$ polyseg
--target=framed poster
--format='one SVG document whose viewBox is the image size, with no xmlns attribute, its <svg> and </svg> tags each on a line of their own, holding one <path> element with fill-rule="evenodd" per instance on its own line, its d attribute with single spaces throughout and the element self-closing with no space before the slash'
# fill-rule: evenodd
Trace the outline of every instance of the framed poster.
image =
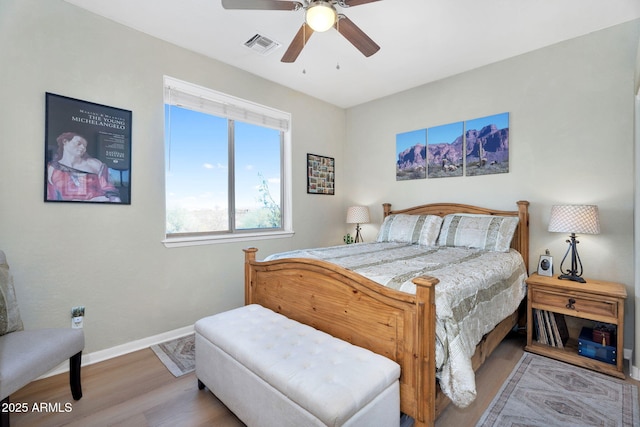
<svg viewBox="0 0 640 427">
<path fill-rule="evenodd" d="M 131 139 L 132 115 L 131 111 L 67 97 L 46 92 L 45 168 L 44 175 L 44 202 L 85 202 L 129 205 L 131 197 Z"/>
<path fill-rule="evenodd" d="M 335 195 L 335 159 L 333 158 L 307 153 L 307 193 L 312 194 L 322 194 Z"/>
</svg>

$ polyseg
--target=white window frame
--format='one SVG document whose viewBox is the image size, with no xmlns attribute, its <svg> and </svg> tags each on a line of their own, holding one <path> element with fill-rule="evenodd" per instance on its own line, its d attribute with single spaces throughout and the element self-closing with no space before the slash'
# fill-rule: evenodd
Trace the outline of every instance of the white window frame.
<svg viewBox="0 0 640 427">
<path fill-rule="evenodd" d="M 177 247 L 280 238 L 290 237 L 294 234 L 292 220 L 292 191 L 291 114 L 235 97 L 210 89 L 168 76 L 164 76 L 164 104 L 177 105 L 209 114 L 282 130 L 283 134 L 282 159 L 282 192 L 281 207 L 282 229 L 218 234 L 206 234 L 195 236 L 177 236 L 167 237 L 165 229 L 165 238 L 162 242 L 167 247 Z M 165 155 L 169 149 L 170 141 L 165 141 Z"/>
</svg>

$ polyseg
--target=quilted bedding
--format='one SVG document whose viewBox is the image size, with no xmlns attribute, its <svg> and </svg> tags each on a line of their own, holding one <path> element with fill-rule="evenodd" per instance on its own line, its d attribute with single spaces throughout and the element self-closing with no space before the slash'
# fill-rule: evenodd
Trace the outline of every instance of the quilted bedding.
<svg viewBox="0 0 640 427">
<path fill-rule="evenodd" d="M 320 259 L 331 262 L 358 273 L 387 287 L 410 293 L 415 293 L 415 286 L 411 280 L 417 276 L 426 275 L 438 278 L 440 282 L 436 287 L 436 374 L 443 392 L 459 407 L 467 407 L 476 397 L 475 376 L 470 361 L 477 345 L 485 334 L 489 332 L 501 321 L 515 311 L 526 294 L 526 269 L 521 255 L 516 251 L 500 252 L 458 247 L 434 246 L 389 242 L 375 242 L 293 251 L 271 255 L 266 260 L 297 257 Z"/>
</svg>

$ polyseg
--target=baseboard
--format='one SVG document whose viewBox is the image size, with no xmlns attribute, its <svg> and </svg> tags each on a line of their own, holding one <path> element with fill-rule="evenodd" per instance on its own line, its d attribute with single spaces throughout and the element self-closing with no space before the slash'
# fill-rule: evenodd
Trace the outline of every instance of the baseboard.
<svg viewBox="0 0 640 427">
<path fill-rule="evenodd" d="M 638 367 L 631 365 L 630 364 L 629 376 L 633 379 L 639 381 L 640 381 L 640 370 Z"/>
<path fill-rule="evenodd" d="M 636 380 L 640 380 L 640 369 L 632 364 L 632 358 L 633 350 L 631 349 L 624 348 L 624 359 L 628 362 L 629 370 L 629 375 L 632 379 Z"/>
<path fill-rule="evenodd" d="M 187 335 L 194 332 L 194 325 L 184 327 L 149 337 L 127 343 L 110 348 L 87 354 L 83 354 L 82 359 L 82 366 L 86 366 L 130 353 L 136 351 L 147 348 L 153 345 L 157 344 Z M 65 362 L 38 378 L 39 379 L 45 378 L 69 371 L 69 363 Z"/>
</svg>

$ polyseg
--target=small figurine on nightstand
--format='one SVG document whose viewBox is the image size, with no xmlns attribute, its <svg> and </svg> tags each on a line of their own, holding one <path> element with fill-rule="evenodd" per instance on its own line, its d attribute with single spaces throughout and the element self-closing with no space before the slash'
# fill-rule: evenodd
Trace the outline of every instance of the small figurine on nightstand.
<svg viewBox="0 0 640 427">
<path fill-rule="evenodd" d="M 348 235 L 343 236 L 343 239 L 346 244 L 350 244 L 354 243 L 354 239 L 350 234 L 346 234 Z"/>
</svg>

